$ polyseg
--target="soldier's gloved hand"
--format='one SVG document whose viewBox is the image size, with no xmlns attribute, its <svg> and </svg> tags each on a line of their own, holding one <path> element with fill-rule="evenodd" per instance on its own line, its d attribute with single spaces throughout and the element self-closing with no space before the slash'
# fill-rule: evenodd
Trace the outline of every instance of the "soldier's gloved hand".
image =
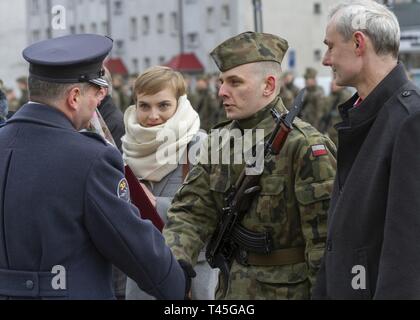
<svg viewBox="0 0 420 320">
<path fill-rule="evenodd" d="M 192 277 L 193 279 L 196 275 L 196 273 L 191 265 L 192 264 L 190 264 L 184 260 L 180 260 L 178 261 L 184 272 L 186 282 L 185 295 L 185 300 L 191 300 L 191 287 Z"/>
</svg>

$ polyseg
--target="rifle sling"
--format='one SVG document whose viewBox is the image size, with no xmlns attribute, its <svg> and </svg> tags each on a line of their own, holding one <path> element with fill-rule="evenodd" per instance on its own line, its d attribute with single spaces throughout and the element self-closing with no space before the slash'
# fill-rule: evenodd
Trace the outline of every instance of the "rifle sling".
<svg viewBox="0 0 420 320">
<path fill-rule="evenodd" d="M 182 164 L 182 172 L 183 180 L 184 182 L 190 170 L 189 153 L 189 145 L 188 143 L 185 153 L 186 160 L 185 163 Z"/>
</svg>

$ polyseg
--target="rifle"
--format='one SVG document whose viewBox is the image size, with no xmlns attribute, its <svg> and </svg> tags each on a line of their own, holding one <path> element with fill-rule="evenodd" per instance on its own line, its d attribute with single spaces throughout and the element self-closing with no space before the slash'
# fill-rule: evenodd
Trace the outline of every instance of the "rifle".
<svg viewBox="0 0 420 320">
<path fill-rule="evenodd" d="M 219 219 L 217 226 L 206 249 L 206 258 L 210 266 L 221 270 L 225 293 L 227 289 L 229 280 L 229 271 L 234 257 L 238 250 L 238 241 L 236 240 L 241 238 L 240 234 L 258 235 L 255 238 L 255 247 L 261 248 L 260 243 L 263 242 L 265 250 L 261 253 L 269 254 L 271 250 L 271 237 L 262 237 L 255 233 L 248 231 L 242 227 L 238 232 L 239 224 L 248 210 L 255 196 L 261 189 L 259 184 L 263 171 L 262 169 L 259 174 L 247 175 L 247 169 L 255 168 L 258 163 L 272 155 L 278 155 L 280 152 L 289 134 L 293 129 L 293 122 L 295 118 L 300 112 L 302 107 L 306 89 L 302 89 L 294 101 L 293 106 L 287 114 L 281 115 L 273 108 L 271 112 L 276 124 L 274 130 L 269 138 L 264 145 L 264 153 L 257 154 L 256 161 L 252 164 L 246 164 L 234 186 L 231 187 L 226 198 L 227 207 L 223 209 L 223 212 Z"/>
</svg>

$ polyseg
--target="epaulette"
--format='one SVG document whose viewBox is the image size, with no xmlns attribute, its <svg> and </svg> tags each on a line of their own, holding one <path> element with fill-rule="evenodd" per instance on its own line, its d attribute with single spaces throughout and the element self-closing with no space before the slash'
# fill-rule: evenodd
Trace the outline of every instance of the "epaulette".
<svg viewBox="0 0 420 320">
<path fill-rule="evenodd" d="M 88 131 L 81 131 L 83 132 L 79 132 L 83 135 L 94 139 L 101 142 L 105 145 L 106 145 L 110 144 L 100 135 L 96 133 Z"/>
<path fill-rule="evenodd" d="M 407 88 L 398 94 L 398 99 L 400 102 L 410 114 L 417 112 L 420 110 L 420 95 L 419 91 L 415 88 L 411 87 L 412 88 Z"/>
<path fill-rule="evenodd" d="M 300 132 L 307 138 L 313 134 L 319 134 L 319 133 L 313 126 L 308 123 L 304 121 L 299 118 L 296 118 L 293 124 L 294 128 L 298 130 Z"/>
<path fill-rule="evenodd" d="M 231 123 L 233 121 L 231 120 L 225 120 L 227 121 L 223 121 L 217 124 L 211 128 L 211 130 L 220 128 L 225 126 Z"/>
</svg>

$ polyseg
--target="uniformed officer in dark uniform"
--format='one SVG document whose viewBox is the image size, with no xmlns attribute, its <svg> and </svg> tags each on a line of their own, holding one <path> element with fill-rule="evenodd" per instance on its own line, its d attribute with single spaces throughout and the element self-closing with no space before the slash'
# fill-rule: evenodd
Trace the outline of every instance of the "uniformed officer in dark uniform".
<svg viewBox="0 0 420 320">
<path fill-rule="evenodd" d="M 24 50 L 23 56 L 30 64 L 29 88 L 31 101 L 22 107 L 11 120 L 6 123 L 0 131 L 0 298 L 11 298 L 114 299 L 111 278 L 111 263 L 117 266 L 138 283 L 141 288 L 159 299 L 183 299 L 189 288 L 188 266 L 177 262 L 158 230 L 148 221 L 140 219 L 138 210 L 130 203 L 128 184 L 124 177 L 123 161 L 118 150 L 93 133 L 80 133 L 90 119 L 100 100 L 100 88 L 107 85 L 103 78 L 102 62 L 112 48 L 112 40 L 101 36 L 84 34 L 62 37 L 37 43 Z"/>
</svg>

